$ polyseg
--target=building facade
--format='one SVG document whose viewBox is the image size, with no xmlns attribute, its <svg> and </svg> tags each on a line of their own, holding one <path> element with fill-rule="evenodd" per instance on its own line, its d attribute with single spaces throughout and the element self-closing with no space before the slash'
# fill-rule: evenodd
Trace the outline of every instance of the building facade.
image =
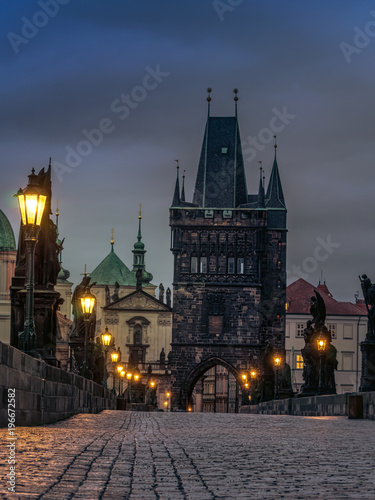
<svg viewBox="0 0 375 500">
<path fill-rule="evenodd" d="M 151 379 L 155 384 L 157 403 L 160 408 L 164 408 L 166 393 L 170 391 L 170 373 L 168 369 L 168 356 L 171 350 L 172 332 L 172 319 L 171 294 L 169 288 L 165 295 L 163 286 L 159 285 L 159 299 L 155 296 L 156 286 L 151 283 L 152 274 L 146 271 L 145 256 L 146 251 L 142 239 L 140 214 L 137 241 L 134 245 L 133 252 L 133 269 L 129 269 L 114 251 L 114 240 L 112 239 L 110 252 L 90 275 L 90 283 L 95 283 L 90 290 L 96 297 L 95 309 L 96 313 L 96 339 L 99 343 L 100 336 L 107 327 L 113 338 L 113 344 L 109 352 L 120 348 L 121 356 L 121 363 L 126 368 L 136 368 L 140 374 L 140 378 L 138 382 L 138 399 L 132 402 L 147 402 L 146 392 Z M 109 377 L 108 384 L 109 388 L 118 387 L 119 381 L 115 381 L 116 373 L 108 355 L 107 370 Z M 127 397 L 128 383 L 125 378 L 120 384 L 121 394 Z M 133 391 L 137 388 L 134 384 Z"/>
<path fill-rule="evenodd" d="M 303 362 L 301 351 L 305 344 L 303 334 L 307 321 L 311 319 L 310 308 L 310 299 L 314 294 L 315 289 L 319 291 L 325 303 L 327 314 L 325 324 L 331 333 L 332 343 L 337 349 L 337 356 L 338 366 L 335 374 L 336 390 L 338 394 L 345 393 L 358 392 L 361 373 L 361 355 L 359 343 L 364 340 L 367 330 L 367 313 L 365 305 L 360 301 L 353 303 L 336 301 L 333 297 L 325 283 L 315 287 L 303 279 L 299 279 L 287 287 L 286 316 L 286 337 L 285 341 L 286 355 L 286 361 L 290 365 L 292 373 L 292 384 L 294 392 L 299 392 L 303 382 Z"/>
<path fill-rule="evenodd" d="M 0 210 L 0 341 L 9 344 L 10 342 L 10 326 L 11 310 L 10 291 L 11 281 L 16 264 L 16 258 L 17 254 L 14 233 L 10 223 L 8 219 L 2 210 Z"/>
<path fill-rule="evenodd" d="M 266 194 L 261 170 L 258 194 L 248 195 L 237 117 L 208 117 L 203 142 L 192 203 L 186 202 L 184 188 L 180 191 L 178 173 L 170 214 L 171 248 L 174 258 L 172 355 L 173 369 L 172 375 L 173 395 L 172 406 L 184 409 L 191 406 L 194 387 L 206 371 L 218 365 L 228 370 L 240 385 L 242 371 L 259 364 L 267 343 L 283 351 L 285 334 L 286 247 L 286 209 L 276 157 L 276 153 Z"/>
</svg>

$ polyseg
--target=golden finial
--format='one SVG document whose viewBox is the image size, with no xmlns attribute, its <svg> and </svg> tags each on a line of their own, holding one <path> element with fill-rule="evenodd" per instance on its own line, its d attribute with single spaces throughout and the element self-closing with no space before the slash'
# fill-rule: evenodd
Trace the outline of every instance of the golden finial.
<svg viewBox="0 0 375 500">
<path fill-rule="evenodd" d="M 57 198 L 56 203 L 56 216 L 59 216 L 59 201 Z"/>
<path fill-rule="evenodd" d="M 111 245 L 114 245 L 114 235 L 115 231 L 113 227 L 111 230 Z"/>
<path fill-rule="evenodd" d="M 139 214 L 138 218 L 141 219 L 142 219 L 142 205 L 140 202 L 139 207 Z"/>
</svg>

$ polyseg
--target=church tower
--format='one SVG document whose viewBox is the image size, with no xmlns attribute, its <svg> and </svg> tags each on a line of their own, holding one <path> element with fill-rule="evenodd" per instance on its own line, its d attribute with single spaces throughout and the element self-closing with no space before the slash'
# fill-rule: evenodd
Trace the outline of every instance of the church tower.
<svg viewBox="0 0 375 500">
<path fill-rule="evenodd" d="M 275 159 L 266 193 L 261 170 L 258 194 L 248 194 L 237 114 L 237 91 L 235 91 L 236 114 L 231 117 L 211 117 L 209 111 L 205 129 L 192 203 L 186 202 L 180 191 L 178 169 L 174 195 L 170 210 L 171 248 L 174 257 L 172 359 L 173 406 L 185 409 L 190 403 L 195 384 L 207 370 L 217 365 L 224 366 L 240 384 L 242 372 L 256 366 L 260 368 L 261 358 L 268 344 L 282 352 L 284 348 L 285 330 L 286 258 L 286 209 L 275 152 Z"/>
</svg>

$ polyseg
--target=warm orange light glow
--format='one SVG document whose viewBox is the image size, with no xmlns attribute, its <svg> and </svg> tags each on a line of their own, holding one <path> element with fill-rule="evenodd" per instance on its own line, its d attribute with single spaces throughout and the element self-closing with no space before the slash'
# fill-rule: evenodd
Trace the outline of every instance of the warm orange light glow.
<svg viewBox="0 0 375 500">
<path fill-rule="evenodd" d="M 105 332 L 101 334 L 101 338 L 103 346 L 108 347 L 110 344 L 112 339 L 112 335 L 109 331 L 108 333 L 108 327 L 106 327 Z"/>
<path fill-rule="evenodd" d="M 117 363 L 119 359 L 119 353 L 116 351 L 111 353 L 111 360 L 113 363 Z"/>
<path fill-rule="evenodd" d="M 126 375 L 126 376 L 129 381 L 132 377 L 132 373 L 131 372 L 127 372 Z"/>
<path fill-rule="evenodd" d="M 170 392 L 167 392 L 166 395 L 167 399 L 168 398 L 171 396 Z"/>
<path fill-rule="evenodd" d="M 123 372 L 124 370 L 124 369 L 123 365 L 118 365 L 116 368 L 119 373 Z"/>
<path fill-rule="evenodd" d="M 274 359 L 274 363 L 276 367 L 279 367 L 281 364 L 281 358 L 277 356 Z"/>
<path fill-rule="evenodd" d="M 18 198 L 21 217 L 23 225 L 31 225 L 40 226 L 44 210 L 47 197 L 45 195 L 31 194 L 23 194 L 22 189 L 17 194 Z"/>
<path fill-rule="evenodd" d="M 124 377 L 125 375 L 125 371 L 121 371 L 120 374 L 121 377 Z"/>
<path fill-rule="evenodd" d="M 168 405 L 168 401 L 164 401 L 164 406 L 167 407 Z"/>
<path fill-rule="evenodd" d="M 317 341 L 318 345 L 318 349 L 321 353 L 322 352 L 325 350 L 326 344 L 326 340 L 323 338 L 318 338 Z"/>
<path fill-rule="evenodd" d="M 191 406 L 190 408 L 189 406 L 188 411 L 191 412 L 192 410 Z"/>
<path fill-rule="evenodd" d="M 242 374 L 242 378 L 245 382 L 247 379 L 247 375 L 246 374 Z"/>
<path fill-rule="evenodd" d="M 153 389 L 155 387 L 155 383 L 156 382 L 152 381 L 151 380 L 150 385 Z"/>
<path fill-rule="evenodd" d="M 256 376 L 256 371 L 251 371 L 250 373 L 252 378 L 255 378 Z"/>
<path fill-rule="evenodd" d="M 249 383 L 246 383 L 245 386 L 245 388 L 249 388 Z"/>
<path fill-rule="evenodd" d="M 87 316 L 91 315 L 92 312 L 95 304 L 95 297 L 91 294 L 92 293 L 86 292 L 81 299 L 81 305 L 83 314 Z"/>
<path fill-rule="evenodd" d="M 137 381 L 139 380 L 139 375 L 137 374 L 134 375 L 134 380 Z"/>
</svg>

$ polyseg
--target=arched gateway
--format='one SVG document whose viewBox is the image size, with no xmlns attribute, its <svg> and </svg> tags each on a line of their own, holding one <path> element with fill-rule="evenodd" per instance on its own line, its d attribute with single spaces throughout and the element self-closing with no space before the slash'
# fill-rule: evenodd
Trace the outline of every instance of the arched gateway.
<svg viewBox="0 0 375 500">
<path fill-rule="evenodd" d="M 240 371 L 249 369 L 253 363 L 258 364 L 268 342 L 277 349 L 283 349 L 285 340 L 286 257 L 286 210 L 276 158 L 276 153 L 266 194 L 261 170 L 258 194 L 248 195 L 237 117 L 208 117 L 192 203 L 185 202 L 185 188 L 180 189 L 178 173 L 170 214 L 171 250 L 174 256 L 172 352 L 170 358 L 172 373 L 172 407 L 186 409 L 191 397 L 192 386 L 204 369 L 215 364 L 226 366 L 237 378 Z"/>
</svg>

